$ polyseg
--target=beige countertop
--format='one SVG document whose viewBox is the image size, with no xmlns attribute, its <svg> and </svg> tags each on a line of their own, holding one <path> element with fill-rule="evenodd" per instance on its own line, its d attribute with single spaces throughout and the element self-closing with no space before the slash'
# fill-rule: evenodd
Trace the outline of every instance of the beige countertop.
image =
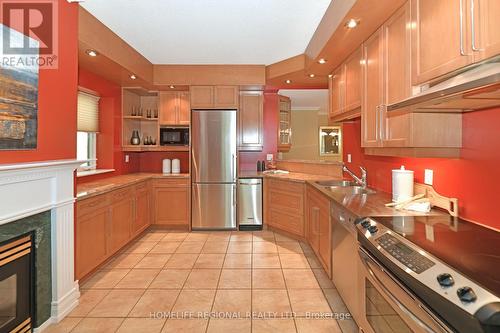
<svg viewBox="0 0 500 333">
<path fill-rule="evenodd" d="M 77 200 L 85 199 L 93 196 L 102 194 L 127 186 L 149 179 L 158 178 L 158 179 L 171 178 L 189 178 L 189 174 L 186 173 L 176 174 L 148 173 L 134 173 L 106 178 L 99 180 L 81 184 L 77 184 L 76 189 L 77 195 L 76 193 Z"/>
<path fill-rule="evenodd" d="M 335 178 L 330 176 L 301 173 L 295 172 L 291 172 L 287 174 L 264 174 L 264 177 L 267 178 L 278 179 L 304 183 L 308 181 L 312 182 L 317 181 L 328 180 L 337 179 Z"/>
</svg>

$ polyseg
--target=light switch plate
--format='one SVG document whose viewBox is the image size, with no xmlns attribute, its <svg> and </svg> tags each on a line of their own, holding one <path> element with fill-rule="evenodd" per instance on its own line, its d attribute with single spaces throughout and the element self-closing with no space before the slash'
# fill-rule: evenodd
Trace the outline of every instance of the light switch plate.
<svg viewBox="0 0 500 333">
<path fill-rule="evenodd" d="M 352 155 L 351 154 L 347 154 L 347 162 L 350 163 L 352 162 Z"/>
<path fill-rule="evenodd" d="M 267 154 L 266 156 L 266 160 L 269 161 L 273 160 L 273 154 Z"/>
<path fill-rule="evenodd" d="M 424 183 L 428 185 L 433 185 L 433 170 L 429 169 L 425 169 L 424 174 Z"/>
<path fill-rule="evenodd" d="M 129 161 L 129 155 L 125 155 L 125 162 L 128 163 Z"/>
</svg>

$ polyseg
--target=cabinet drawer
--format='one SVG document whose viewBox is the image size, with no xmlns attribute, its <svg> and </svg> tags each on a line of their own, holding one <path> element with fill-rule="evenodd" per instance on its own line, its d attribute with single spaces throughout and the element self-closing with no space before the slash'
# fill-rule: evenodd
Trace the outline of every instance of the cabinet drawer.
<svg viewBox="0 0 500 333">
<path fill-rule="evenodd" d="M 304 237 L 304 229 L 303 216 L 294 215 L 283 211 L 281 209 L 277 209 L 271 208 L 269 211 L 267 223 L 272 226 L 283 230 L 301 237 Z"/>
<path fill-rule="evenodd" d="M 189 178 L 168 178 L 164 179 L 155 179 L 153 182 L 153 186 L 156 187 L 189 187 L 190 182 Z"/>
<path fill-rule="evenodd" d="M 103 194 L 97 196 L 79 201 L 77 201 L 76 207 L 77 217 L 83 216 L 87 214 L 95 212 L 97 210 L 108 207 L 110 202 L 108 194 Z"/>
<path fill-rule="evenodd" d="M 110 196 L 111 203 L 121 201 L 134 195 L 134 187 L 132 186 L 127 186 L 125 188 L 113 191 L 109 194 Z"/>
<path fill-rule="evenodd" d="M 297 193 L 298 192 L 302 193 L 302 192 L 304 188 L 304 184 L 302 183 L 284 180 L 269 179 L 265 179 L 265 180 L 268 184 L 269 189 L 275 189 L 293 192 Z"/>
</svg>

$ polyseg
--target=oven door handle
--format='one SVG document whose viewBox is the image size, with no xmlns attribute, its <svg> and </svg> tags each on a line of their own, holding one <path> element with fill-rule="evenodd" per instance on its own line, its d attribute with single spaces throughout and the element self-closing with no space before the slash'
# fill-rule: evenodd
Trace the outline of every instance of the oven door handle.
<svg viewBox="0 0 500 333">
<path fill-rule="evenodd" d="M 415 300 L 415 297 L 413 296 L 395 280 L 396 279 L 380 265 L 373 256 L 361 247 L 359 247 L 358 250 L 363 264 L 366 268 L 371 276 L 377 283 L 388 297 L 397 305 L 400 310 L 404 313 L 413 321 L 419 326 L 423 328 L 427 332 L 432 333 L 436 332 L 424 322 L 420 319 L 395 297 L 384 284 L 375 274 L 370 266 L 370 263 L 373 263 L 378 269 L 384 273 L 394 281 L 410 298 Z M 425 311 L 436 325 L 443 329 L 444 332 L 451 332 L 440 323 L 436 321 L 429 311 Z M 417 302 L 419 308 L 425 309 L 422 305 Z"/>
</svg>

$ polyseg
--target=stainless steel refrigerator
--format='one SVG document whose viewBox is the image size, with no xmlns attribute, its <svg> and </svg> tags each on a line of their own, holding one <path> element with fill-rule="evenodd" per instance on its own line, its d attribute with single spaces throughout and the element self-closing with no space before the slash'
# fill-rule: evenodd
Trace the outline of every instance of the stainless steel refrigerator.
<svg viewBox="0 0 500 333">
<path fill-rule="evenodd" d="M 236 122 L 236 110 L 193 110 L 191 126 L 191 162 L 192 184 L 192 228 L 200 230 L 236 229 L 236 183 L 237 179 Z"/>
</svg>

